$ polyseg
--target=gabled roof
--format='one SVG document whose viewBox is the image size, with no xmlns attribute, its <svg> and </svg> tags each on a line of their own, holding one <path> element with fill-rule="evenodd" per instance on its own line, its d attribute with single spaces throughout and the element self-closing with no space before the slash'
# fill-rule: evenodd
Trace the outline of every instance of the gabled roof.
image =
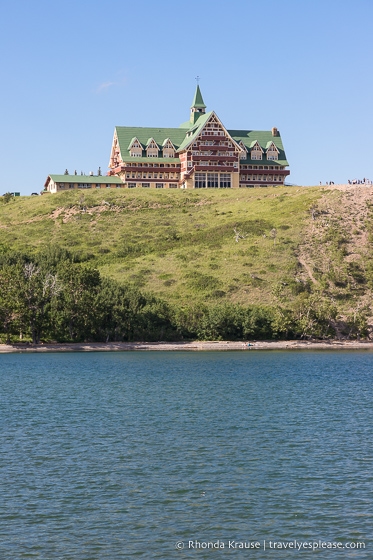
<svg viewBox="0 0 373 560">
<path fill-rule="evenodd" d="M 221 122 L 219 118 L 214 111 L 212 111 L 201 115 L 193 126 L 187 131 L 186 136 L 183 143 L 179 146 L 178 152 L 186 149 L 196 138 L 200 133 L 205 125 L 210 119 L 210 118 L 214 116 L 221 126 L 227 133 L 231 138 L 233 143 L 236 144 L 238 149 L 242 149 L 235 140 L 236 139 L 232 138 L 228 130 L 224 126 Z"/>
<path fill-rule="evenodd" d="M 273 141 L 274 140 L 269 140 L 271 141 L 268 141 L 266 145 L 266 150 L 268 151 L 272 145 L 273 146 L 274 146 L 277 152 L 279 152 L 279 150 L 276 145 Z"/>
<path fill-rule="evenodd" d="M 206 123 L 213 113 L 214 112 L 207 112 L 209 113 L 202 114 L 198 119 L 195 124 L 190 127 L 184 134 L 185 138 L 179 147 L 177 151 L 181 151 L 185 149 L 191 143 L 192 143 L 198 134 L 202 129 L 205 123 Z"/>
<path fill-rule="evenodd" d="M 263 148 L 262 148 L 257 140 L 253 140 L 250 145 L 249 147 L 252 149 L 253 148 L 255 147 L 253 146 L 258 146 L 262 152 L 264 151 Z"/>
<path fill-rule="evenodd" d="M 168 143 L 170 143 L 175 150 L 175 147 L 173 143 L 170 138 L 166 138 L 162 144 L 162 148 L 163 147 Z"/>
<path fill-rule="evenodd" d="M 191 108 L 196 108 L 205 109 L 206 107 L 203 100 L 202 95 L 198 84 L 197 86 Z"/>
<path fill-rule="evenodd" d="M 140 145 L 142 148 L 143 146 L 141 142 L 140 142 L 136 136 L 131 139 L 127 149 L 130 150 L 134 142 L 137 141 Z M 119 144 L 119 141 L 118 142 Z"/>
<path fill-rule="evenodd" d="M 155 143 L 158 149 L 159 149 L 159 145 L 157 143 L 154 139 L 154 137 L 153 139 L 152 137 L 148 139 L 146 143 L 146 147 L 148 147 L 150 143 L 151 144 L 153 142 Z"/>
</svg>

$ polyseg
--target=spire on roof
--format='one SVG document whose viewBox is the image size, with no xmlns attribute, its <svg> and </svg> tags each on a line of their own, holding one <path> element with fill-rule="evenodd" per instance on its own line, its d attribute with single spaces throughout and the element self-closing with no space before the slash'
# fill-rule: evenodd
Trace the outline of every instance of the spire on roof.
<svg viewBox="0 0 373 560">
<path fill-rule="evenodd" d="M 191 109 L 195 108 L 198 109 L 205 109 L 206 107 L 206 105 L 204 103 L 200 89 L 198 83 L 197 86 L 192 104 Z"/>
<path fill-rule="evenodd" d="M 206 105 L 204 103 L 200 89 L 198 83 L 197 86 L 191 108 L 191 112 L 190 121 L 193 124 L 195 124 L 199 117 L 203 114 L 205 114 Z"/>
</svg>

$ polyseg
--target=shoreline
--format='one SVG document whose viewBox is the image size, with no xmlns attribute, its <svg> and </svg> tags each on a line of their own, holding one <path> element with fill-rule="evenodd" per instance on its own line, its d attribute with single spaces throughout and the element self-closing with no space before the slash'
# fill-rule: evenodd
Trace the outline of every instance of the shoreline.
<svg viewBox="0 0 373 560">
<path fill-rule="evenodd" d="M 59 343 L 43 344 L 19 343 L 8 345 L 4 344 L 0 344 L 0 353 L 40 353 L 63 352 L 98 352 L 117 351 L 121 352 L 126 351 L 230 351 L 273 350 L 318 350 L 322 349 L 335 350 L 346 350 L 350 349 L 357 350 L 373 350 L 373 342 L 349 341 L 309 341 L 292 340 L 288 341 L 220 341 L 165 342 L 140 342 L 78 343 Z"/>
</svg>

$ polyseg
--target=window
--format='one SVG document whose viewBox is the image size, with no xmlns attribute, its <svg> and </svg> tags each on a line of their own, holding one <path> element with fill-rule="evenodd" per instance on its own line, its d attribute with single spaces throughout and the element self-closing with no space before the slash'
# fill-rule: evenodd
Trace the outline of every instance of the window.
<svg viewBox="0 0 373 560">
<path fill-rule="evenodd" d="M 142 187 L 145 188 L 150 188 L 150 184 L 148 183 L 142 183 Z"/>
<path fill-rule="evenodd" d="M 169 184 L 169 188 L 177 188 L 177 184 L 171 183 Z"/>
<path fill-rule="evenodd" d="M 278 149 L 274 143 L 272 142 L 268 148 L 266 152 L 267 156 L 267 160 L 273 160 L 271 161 L 278 160 Z"/>
<path fill-rule="evenodd" d="M 262 160 L 262 150 L 258 142 L 256 142 L 253 146 L 251 150 L 251 159 L 254 160 Z"/>
<path fill-rule="evenodd" d="M 146 148 L 147 157 L 158 157 L 159 148 L 157 144 L 153 138 L 148 141 Z"/>
<path fill-rule="evenodd" d="M 218 188 L 219 184 L 218 177 L 218 173 L 208 173 L 207 176 L 207 187 L 212 188 Z"/>
<path fill-rule="evenodd" d="M 194 183 L 194 187 L 197 188 L 206 188 L 206 174 L 204 173 L 196 173 L 195 176 Z"/>
<path fill-rule="evenodd" d="M 128 188 L 135 188 L 136 187 L 136 183 L 128 183 Z"/>
<path fill-rule="evenodd" d="M 142 146 L 139 141 L 135 138 L 129 147 L 130 155 L 132 157 L 142 157 Z"/>
<path fill-rule="evenodd" d="M 162 183 L 156 183 L 156 188 L 164 188 L 164 184 Z"/>
<path fill-rule="evenodd" d="M 230 188 L 231 186 L 231 175 L 226 173 L 222 173 L 220 176 L 220 188 Z"/>
</svg>

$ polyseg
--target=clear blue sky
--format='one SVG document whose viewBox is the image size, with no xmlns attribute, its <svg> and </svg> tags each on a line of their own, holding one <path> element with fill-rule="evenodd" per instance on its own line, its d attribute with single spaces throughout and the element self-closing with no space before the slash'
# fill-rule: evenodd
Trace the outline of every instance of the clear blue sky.
<svg viewBox="0 0 373 560">
<path fill-rule="evenodd" d="M 290 165 L 289 182 L 302 185 L 317 184 L 321 181 L 345 182 L 349 179 L 368 177 L 373 180 L 372 134 L 373 128 L 373 4 L 372 0 L 238 0 L 141 1 L 104 0 L 22 0 L 15 2 L 1 2 L 0 64 L 1 72 L 0 107 L 0 194 L 6 191 L 40 192 L 48 173 L 63 173 L 65 169 L 96 173 L 99 165 L 106 174 L 114 126 L 176 126 L 188 119 L 198 74 L 207 110 L 214 110 L 228 129 L 269 129 L 274 126 L 280 130 Z"/>
</svg>

